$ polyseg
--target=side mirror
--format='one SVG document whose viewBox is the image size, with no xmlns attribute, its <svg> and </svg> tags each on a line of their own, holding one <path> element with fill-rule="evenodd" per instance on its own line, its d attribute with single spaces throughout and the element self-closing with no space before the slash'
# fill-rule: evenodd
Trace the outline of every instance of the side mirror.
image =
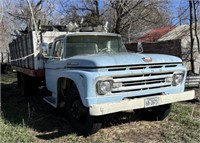
<svg viewBox="0 0 200 143">
<path fill-rule="evenodd" d="M 138 42 L 137 47 L 137 52 L 139 53 L 143 53 L 143 47 L 141 42 Z"/>
<path fill-rule="evenodd" d="M 48 44 L 43 42 L 40 44 L 40 52 L 44 57 L 47 56 L 48 56 Z"/>
</svg>

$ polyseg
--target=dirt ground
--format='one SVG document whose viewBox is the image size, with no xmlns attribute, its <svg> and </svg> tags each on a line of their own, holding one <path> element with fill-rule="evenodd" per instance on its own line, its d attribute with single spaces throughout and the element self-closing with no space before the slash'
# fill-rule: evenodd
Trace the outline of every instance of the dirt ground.
<svg viewBox="0 0 200 143">
<path fill-rule="evenodd" d="M 11 74 L 7 75 L 1 75 L 1 82 L 2 110 L 3 118 L 13 124 L 25 124 L 29 129 L 30 134 L 35 142 L 142 142 L 146 143 L 153 142 L 200 142 L 199 129 L 197 132 L 196 128 L 189 130 L 192 134 L 188 132 L 188 128 L 194 123 L 186 120 L 175 119 L 175 117 L 180 118 L 184 118 L 185 115 L 176 115 L 176 108 L 182 112 L 181 109 L 182 108 L 186 109 L 191 108 L 187 114 L 190 121 L 190 116 L 197 121 L 194 122 L 200 121 L 200 115 L 199 111 L 200 105 L 199 101 L 197 100 L 190 102 L 179 103 L 174 105 L 172 112 L 166 120 L 162 121 L 156 121 L 152 122 L 148 121 L 135 121 L 133 118 L 133 114 L 129 112 L 127 113 L 119 113 L 107 116 L 103 120 L 103 127 L 96 134 L 86 137 L 80 136 L 76 134 L 71 126 L 64 116 L 65 111 L 61 110 L 57 110 L 53 108 L 49 105 L 43 101 L 43 97 L 49 92 L 46 92 L 45 88 L 41 88 L 34 96 L 28 97 L 22 97 L 17 87 L 16 74 Z M 200 98 L 200 88 L 195 89 L 197 98 Z M 194 111 L 194 115 L 190 113 Z M 198 125 L 195 124 L 194 127 Z"/>
</svg>

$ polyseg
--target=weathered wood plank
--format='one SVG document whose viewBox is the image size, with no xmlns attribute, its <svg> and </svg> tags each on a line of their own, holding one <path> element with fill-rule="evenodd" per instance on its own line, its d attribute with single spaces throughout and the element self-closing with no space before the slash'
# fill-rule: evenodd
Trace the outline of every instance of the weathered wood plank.
<svg viewBox="0 0 200 143">
<path fill-rule="evenodd" d="M 200 87 L 200 76 L 188 76 L 186 79 L 185 86 L 188 87 Z"/>
</svg>

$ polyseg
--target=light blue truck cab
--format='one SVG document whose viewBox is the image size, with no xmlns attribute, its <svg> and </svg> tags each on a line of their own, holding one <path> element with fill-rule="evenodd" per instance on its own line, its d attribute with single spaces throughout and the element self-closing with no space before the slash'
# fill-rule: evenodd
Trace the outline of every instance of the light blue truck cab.
<svg viewBox="0 0 200 143">
<path fill-rule="evenodd" d="M 79 132 L 85 134 L 90 134 L 96 132 L 101 126 L 100 116 L 117 112 L 131 110 L 137 111 L 142 117 L 154 120 L 162 120 L 170 113 L 171 103 L 182 101 L 194 99 L 194 91 L 184 91 L 184 85 L 186 77 L 186 68 L 184 67 L 180 58 L 168 55 L 135 53 L 128 53 L 121 39 L 121 36 L 117 34 L 102 32 L 75 32 L 60 36 L 55 39 L 52 46 L 49 50 L 48 54 L 49 58 L 45 61 L 45 76 L 47 87 L 52 93 L 52 97 L 46 97 L 43 99 L 55 107 L 65 107 L 68 118 L 73 127 Z"/>
</svg>

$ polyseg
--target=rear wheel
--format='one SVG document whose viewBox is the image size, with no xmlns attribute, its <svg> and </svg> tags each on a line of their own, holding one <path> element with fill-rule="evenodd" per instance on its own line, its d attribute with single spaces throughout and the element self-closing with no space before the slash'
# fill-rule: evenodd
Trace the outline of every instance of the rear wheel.
<svg viewBox="0 0 200 143">
<path fill-rule="evenodd" d="M 22 96 L 26 96 L 29 95 L 29 85 L 28 80 L 26 76 L 27 75 L 21 74 L 19 74 L 18 79 L 19 86 L 20 92 Z"/>
<path fill-rule="evenodd" d="M 17 75 L 18 81 L 18 86 L 20 90 L 21 95 L 24 96 L 30 96 L 34 94 L 35 92 L 36 87 L 37 85 L 35 83 L 33 78 L 22 73 L 18 73 Z"/>
<path fill-rule="evenodd" d="M 81 100 L 80 97 L 79 93 L 76 87 L 77 86 L 73 86 L 69 92 L 68 96 L 67 94 L 66 107 L 67 113 L 67 117 L 69 120 L 69 121 L 73 127 L 77 132 L 77 133 L 85 135 L 89 135 L 97 132 L 101 127 L 102 123 L 97 120 L 99 118 L 92 116 L 90 116 L 89 113 L 89 109 L 83 105 Z"/>
</svg>

